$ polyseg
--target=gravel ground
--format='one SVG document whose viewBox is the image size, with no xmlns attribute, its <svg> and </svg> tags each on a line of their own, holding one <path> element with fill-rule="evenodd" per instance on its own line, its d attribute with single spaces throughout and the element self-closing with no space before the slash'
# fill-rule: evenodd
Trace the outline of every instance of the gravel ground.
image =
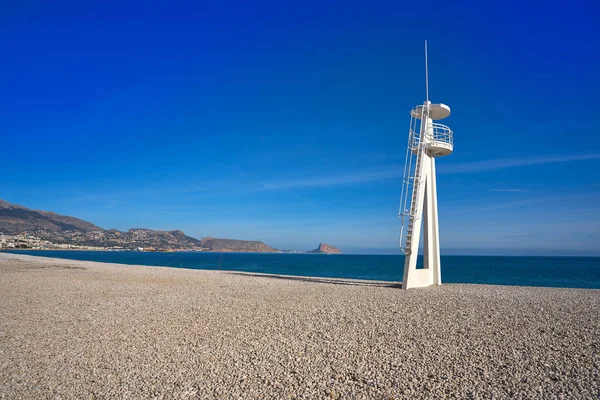
<svg viewBox="0 0 600 400">
<path fill-rule="evenodd" d="M 222 398 L 275 399 L 298 398 L 314 399 L 485 398 L 536 398 L 563 399 L 600 397 L 600 290 L 563 289 L 472 285 L 454 285 L 406 291 L 382 283 L 259 276 L 221 271 L 203 271 L 71 261 L 0 253 L 0 397 L 26 399 L 61 398 Z"/>
</svg>

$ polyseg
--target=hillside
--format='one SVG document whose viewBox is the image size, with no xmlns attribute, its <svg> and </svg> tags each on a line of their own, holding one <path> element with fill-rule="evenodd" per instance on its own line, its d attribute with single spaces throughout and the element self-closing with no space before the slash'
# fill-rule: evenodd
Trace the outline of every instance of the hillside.
<svg viewBox="0 0 600 400">
<path fill-rule="evenodd" d="M 101 234 L 89 235 L 84 235 L 83 241 L 86 245 L 113 248 L 117 247 L 134 248 L 150 248 L 158 250 L 203 250 L 198 239 L 187 236 L 181 231 L 164 231 L 141 228 L 135 228 L 124 232 L 116 230 L 105 231 Z M 71 242 L 80 242 L 77 235 L 69 237 Z"/>
<path fill-rule="evenodd" d="M 271 247 L 260 241 L 248 241 L 229 239 L 220 239 L 209 237 L 205 237 L 200 242 L 202 247 L 204 247 L 216 252 L 278 252 L 279 250 Z"/>
<path fill-rule="evenodd" d="M 75 231 L 84 232 L 103 231 L 103 229 L 93 224 L 74 217 L 60 215 L 52 212 L 38 210 L 34 210 L 18 205 L 13 204 L 0 200 L 0 232 L 7 234 L 15 234 L 23 232 L 32 232 L 42 230 L 52 232 Z"/>
<path fill-rule="evenodd" d="M 218 239 L 207 237 L 201 240 L 188 236 L 181 230 L 165 231 L 142 228 L 134 228 L 124 232 L 115 229 L 105 230 L 91 223 L 74 217 L 61 215 L 52 212 L 30 209 L 25 207 L 0 200 L 0 233 L 7 235 L 20 235 L 24 234 L 36 238 L 31 241 L 16 239 L 12 243 L 18 243 L 20 247 L 43 247 L 49 244 L 118 249 L 139 249 L 171 251 L 185 250 L 225 252 L 276 252 L 279 251 L 259 241 L 250 241 L 227 239 Z M 37 245 L 27 245 L 33 242 Z"/>
</svg>

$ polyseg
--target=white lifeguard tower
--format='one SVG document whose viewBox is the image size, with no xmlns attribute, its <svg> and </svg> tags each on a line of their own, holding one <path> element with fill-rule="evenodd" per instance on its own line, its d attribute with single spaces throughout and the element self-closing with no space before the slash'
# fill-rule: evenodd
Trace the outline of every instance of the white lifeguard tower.
<svg viewBox="0 0 600 400">
<path fill-rule="evenodd" d="M 433 122 L 450 116 L 450 108 L 444 104 L 433 104 L 429 101 L 428 86 L 427 42 L 425 41 L 426 97 L 425 104 L 414 107 L 410 113 L 411 117 L 400 203 L 399 216 L 402 220 L 400 235 L 400 248 L 406 256 L 405 261 L 402 288 L 406 289 L 441 284 L 441 273 L 438 216 L 435 158 L 448 155 L 453 151 L 453 131 L 447 126 Z M 422 224 L 424 231 L 424 260 L 422 269 L 417 269 L 417 261 Z"/>
</svg>

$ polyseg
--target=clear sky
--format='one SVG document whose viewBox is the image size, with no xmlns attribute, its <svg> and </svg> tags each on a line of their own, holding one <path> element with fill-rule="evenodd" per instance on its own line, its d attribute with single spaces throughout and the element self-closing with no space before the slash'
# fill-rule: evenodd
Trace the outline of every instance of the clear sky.
<svg viewBox="0 0 600 400">
<path fill-rule="evenodd" d="M 598 3 L 570 1 L 559 7 L 550 2 L 428 2 L 327 1 L 145 2 L 3 2 L 0 14 L 0 198 L 26 206 L 80 217 L 105 228 L 183 229 L 189 235 L 261 240 L 274 247 L 308 250 L 325 241 L 347 252 L 397 252 L 399 224 L 397 214 L 410 108 L 425 101 L 423 40 L 429 40 L 431 101 L 449 104 L 453 113 L 445 122 L 455 131 L 455 152 L 437 162 L 442 254 L 600 254 L 600 36 Z"/>
</svg>

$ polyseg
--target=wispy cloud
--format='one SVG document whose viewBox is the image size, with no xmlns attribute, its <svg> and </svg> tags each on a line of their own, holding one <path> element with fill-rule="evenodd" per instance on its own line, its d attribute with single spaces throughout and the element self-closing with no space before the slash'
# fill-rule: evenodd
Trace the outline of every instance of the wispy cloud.
<svg viewBox="0 0 600 400">
<path fill-rule="evenodd" d="M 534 203 L 538 203 L 542 201 L 548 200 L 548 198 L 544 198 L 540 197 L 541 198 L 534 198 L 517 201 L 508 202 L 490 205 L 478 208 L 476 210 L 483 211 L 487 211 L 503 209 L 512 208 L 516 208 L 524 205 L 528 205 Z"/>
<path fill-rule="evenodd" d="M 318 176 L 309 178 L 291 179 L 269 182 L 262 182 L 262 188 L 268 190 L 285 189 L 308 188 L 335 186 L 345 185 L 400 178 L 403 172 L 397 167 L 390 167 L 389 169 L 377 171 L 359 172 L 351 174 L 327 176 Z"/>
<path fill-rule="evenodd" d="M 537 235 L 505 235 L 502 237 L 507 238 L 538 238 L 541 236 Z"/>
<path fill-rule="evenodd" d="M 320 175 L 314 177 L 290 179 L 275 181 L 261 181 L 261 189 L 266 190 L 310 188 L 326 187 L 357 184 L 390 179 L 401 179 L 403 174 L 403 165 L 391 165 L 385 167 L 381 167 L 376 170 L 362 171 L 356 171 L 352 173 L 326 176 Z M 513 158 L 495 159 L 439 166 L 437 170 L 438 174 L 456 174 L 498 170 L 526 166 L 568 162 L 585 160 L 600 159 L 600 152 L 595 154 L 551 156 L 536 156 L 524 158 Z M 505 192 L 524 192 L 528 190 L 508 188 L 509 189 L 492 189 L 492 191 Z"/>
<path fill-rule="evenodd" d="M 495 159 L 446 165 L 440 167 L 437 172 L 440 174 L 452 174 L 484 171 L 497 170 L 517 167 L 558 163 L 596 159 L 600 159 L 600 153 L 592 153 L 594 154 L 574 155 L 550 156 L 535 156 L 524 158 L 513 158 Z"/>
<path fill-rule="evenodd" d="M 393 179 L 401 180 L 403 173 L 403 165 L 393 164 L 385 166 L 330 175 L 326 175 L 316 172 L 312 176 L 273 180 L 247 179 L 250 175 L 240 170 L 237 174 L 238 179 L 221 181 L 186 182 L 170 183 L 120 191 L 114 191 L 98 193 L 87 193 L 77 196 L 81 200 L 89 200 L 124 199 L 150 195 L 158 193 L 173 196 L 185 194 L 189 196 L 221 196 L 226 193 L 249 193 L 267 191 L 319 188 L 356 185 Z M 537 156 L 526 158 L 498 159 L 480 161 L 446 165 L 440 165 L 437 169 L 438 174 L 457 174 L 496 170 L 525 166 L 585 160 L 600 159 L 600 153 L 582 155 L 564 156 Z M 511 188 L 497 188 L 489 190 L 495 192 L 527 192 L 527 189 Z M 239 177 L 245 175 L 245 179 L 239 181 Z"/>
<path fill-rule="evenodd" d="M 599 196 L 599 193 L 580 193 L 580 194 L 549 196 L 548 195 L 535 197 L 516 201 L 512 201 L 488 205 L 480 208 L 476 208 L 476 210 L 483 211 L 498 210 L 500 209 L 515 208 L 536 203 L 557 203 L 563 201 L 568 201 L 573 202 L 577 201 L 580 203 L 585 200 L 589 201 Z"/>
</svg>

